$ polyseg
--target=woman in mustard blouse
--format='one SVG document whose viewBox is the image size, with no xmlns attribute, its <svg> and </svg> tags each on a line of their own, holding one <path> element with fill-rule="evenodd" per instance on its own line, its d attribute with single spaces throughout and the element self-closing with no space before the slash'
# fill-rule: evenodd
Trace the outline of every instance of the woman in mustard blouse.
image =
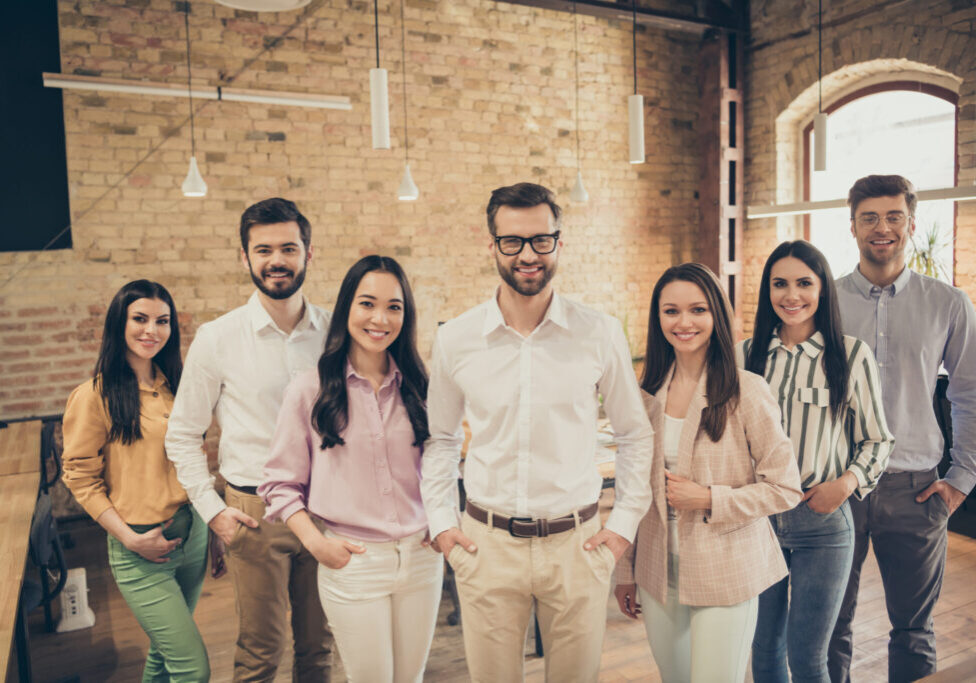
<svg viewBox="0 0 976 683">
<path fill-rule="evenodd" d="M 108 560 L 118 588 L 151 641 L 142 681 L 208 681 L 210 674 L 207 652 L 192 616 L 201 588 L 206 568 L 207 528 L 190 504 L 164 451 L 164 436 L 182 368 L 176 309 L 165 287 L 144 279 L 128 283 L 114 296 L 106 315 L 101 347 L 93 379 L 77 387 L 69 397 L 64 417 L 64 482 L 84 509 L 108 532 Z"/>
</svg>

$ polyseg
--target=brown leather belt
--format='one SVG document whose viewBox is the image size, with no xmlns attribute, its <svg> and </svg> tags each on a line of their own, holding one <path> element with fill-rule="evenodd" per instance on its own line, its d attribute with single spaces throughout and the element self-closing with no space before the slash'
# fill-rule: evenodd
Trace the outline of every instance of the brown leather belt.
<svg viewBox="0 0 976 683">
<path fill-rule="evenodd" d="M 492 513 L 492 527 L 507 530 L 511 536 L 518 538 L 544 537 L 573 529 L 576 525 L 574 515 L 570 514 L 556 519 L 535 519 L 524 517 L 510 517 L 496 513 Z M 489 512 L 468 500 L 465 509 L 469 516 L 481 523 L 488 524 Z M 598 510 L 598 504 L 594 503 L 577 511 L 580 525 L 595 516 Z"/>
</svg>

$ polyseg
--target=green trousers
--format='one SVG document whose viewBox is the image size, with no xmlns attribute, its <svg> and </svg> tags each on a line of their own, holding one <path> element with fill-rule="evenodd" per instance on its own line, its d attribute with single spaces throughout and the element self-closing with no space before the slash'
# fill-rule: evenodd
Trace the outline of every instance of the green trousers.
<svg viewBox="0 0 976 683">
<path fill-rule="evenodd" d="M 207 651 L 192 615 L 200 594 L 206 568 L 208 527 L 190 505 L 185 505 L 173 516 L 173 523 L 163 532 L 166 538 L 182 538 L 181 544 L 168 555 L 169 563 L 152 563 L 126 548 L 112 536 L 108 536 L 108 559 L 114 578 L 121 593 L 150 640 L 150 646 L 142 678 L 143 682 L 198 682 L 210 680 L 210 670 Z M 129 525 L 141 534 L 157 525 Z"/>
</svg>

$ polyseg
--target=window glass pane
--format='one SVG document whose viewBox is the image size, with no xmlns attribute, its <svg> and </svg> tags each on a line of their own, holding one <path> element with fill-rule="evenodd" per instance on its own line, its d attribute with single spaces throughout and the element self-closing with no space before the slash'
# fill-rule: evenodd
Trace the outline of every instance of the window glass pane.
<svg viewBox="0 0 976 683">
<path fill-rule="evenodd" d="M 808 159 L 810 178 L 810 199 L 814 201 L 845 197 L 854 181 L 868 174 L 900 174 L 912 181 L 919 190 L 954 186 L 955 144 L 955 106 L 941 98 L 917 92 L 889 91 L 858 98 L 833 112 L 828 119 L 827 172 L 813 172 L 812 157 Z M 810 215 L 810 241 L 824 252 L 836 277 L 849 273 L 858 262 L 858 252 L 850 230 L 849 210 L 845 208 Z M 953 201 L 921 202 L 917 208 L 916 242 L 920 247 L 931 242 L 940 248 L 934 250 L 941 265 L 941 278 L 951 282 L 953 257 L 952 244 L 954 210 Z M 811 129 L 809 149 L 814 149 Z"/>
</svg>

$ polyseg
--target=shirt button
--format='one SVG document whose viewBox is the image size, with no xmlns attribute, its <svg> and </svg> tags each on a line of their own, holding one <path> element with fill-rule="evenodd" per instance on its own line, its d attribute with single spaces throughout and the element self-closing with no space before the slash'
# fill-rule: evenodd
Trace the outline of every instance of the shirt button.
<svg viewBox="0 0 976 683">
<path fill-rule="evenodd" d="M 158 397 L 159 395 L 159 393 L 155 391 L 152 393 L 153 397 Z"/>
<path fill-rule="evenodd" d="M 163 416 L 165 418 L 169 418 L 169 413 L 164 413 Z"/>
</svg>

